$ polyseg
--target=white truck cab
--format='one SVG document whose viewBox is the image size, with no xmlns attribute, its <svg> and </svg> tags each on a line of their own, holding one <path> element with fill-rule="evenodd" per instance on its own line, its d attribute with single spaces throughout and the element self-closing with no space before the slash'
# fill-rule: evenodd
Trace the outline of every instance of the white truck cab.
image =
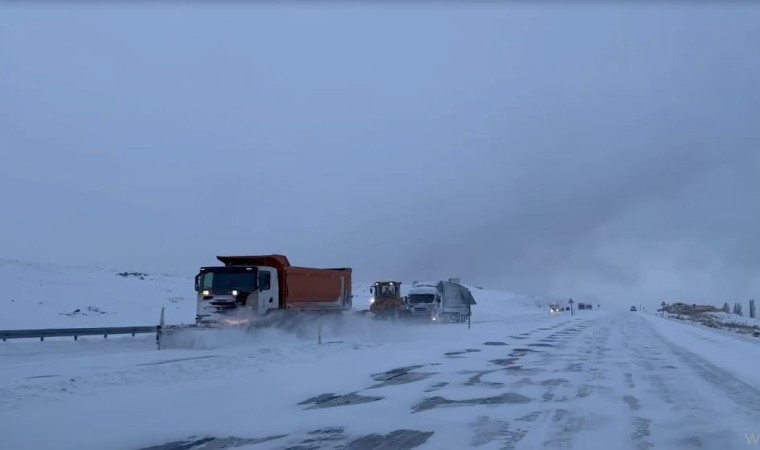
<svg viewBox="0 0 760 450">
<path fill-rule="evenodd" d="M 251 315 L 262 315 L 273 309 L 278 309 L 280 305 L 278 272 L 276 268 L 264 266 L 217 266 L 215 267 L 201 267 L 195 278 L 195 289 L 197 293 L 197 302 L 196 323 L 234 322 L 247 320 Z"/>
<path fill-rule="evenodd" d="M 440 305 L 441 296 L 436 286 L 430 285 L 417 284 L 411 287 L 407 295 L 407 313 L 413 318 L 425 318 L 432 319 L 437 305 Z"/>
</svg>

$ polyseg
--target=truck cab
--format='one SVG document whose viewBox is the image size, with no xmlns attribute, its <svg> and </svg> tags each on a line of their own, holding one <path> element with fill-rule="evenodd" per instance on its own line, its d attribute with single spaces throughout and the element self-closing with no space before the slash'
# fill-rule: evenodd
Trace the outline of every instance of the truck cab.
<svg viewBox="0 0 760 450">
<path fill-rule="evenodd" d="M 441 302 L 441 294 L 435 285 L 429 285 L 417 284 L 410 289 L 407 298 L 407 312 L 411 318 L 419 318 L 432 319 Z"/>
<path fill-rule="evenodd" d="M 373 296 L 370 300 L 370 311 L 377 316 L 397 316 L 403 309 L 404 301 L 401 295 L 401 282 L 395 281 L 375 281 L 370 288 L 370 292 Z"/>
<path fill-rule="evenodd" d="M 273 309 L 278 309 L 280 304 L 278 271 L 274 267 L 258 266 L 213 266 L 211 267 L 201 267 L 195 278 L 195 289 L 197 293 L 197 308 L 196 323 L 230 322 L 245 321 L 249 315 L 262 315 Z"/>
</svg>

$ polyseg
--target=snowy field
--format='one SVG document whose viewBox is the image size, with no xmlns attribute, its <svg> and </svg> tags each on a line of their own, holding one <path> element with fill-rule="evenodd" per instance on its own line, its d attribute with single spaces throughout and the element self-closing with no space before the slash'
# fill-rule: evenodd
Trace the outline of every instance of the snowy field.
<svg viewBox="0 0 760 450">
<path fill-rule="evenodd" d="M 296 334 L 264 329 L 248 336 L 229 333 L 194 338 L 187 347 L 156 350 L 153 337 L 0 342 L 0 449 L 120 450 L 305 449 L 593 449 L 746 449 L 752 433 L 760 433 L 760 374 L 755 363 L 758 345 L 749 339 L 643 313 L 598 311 L 550 314 L 529 297 L 472 289 L 478 304 L 471 330 L 465 325 L 393 324 L 350 313 L 322 324 L 323 340 L 318 344 L 314 326 Z M 119 284 L 142 281 L 151 308 L 192 303 L 192 279 L 164 281 L 115 278 Z M 91 305 L 127 315 L 115 300 Z M 155 310 L 140 316 L 136 309 L 129 314 L 133 321 L 149 322 Z M 50 322 L 91 319 L 49 314 Z M 112 272 L 102 271 L 102 287 L 110 287 Z M 58 309 L 72 307 L 59 295 Z M 49 285 L 63 285 L 66 276 L 61 276 Z M 121 299 L 134 298 L 125 287 Z M 172 296 L 186 299 L 171 304 Z"/>
<path fill-rule="evenodd" d="M 192 275 L 183 277 L 163 274 L 145 274 L 126 268 L 117 270 L 27 262 L 0 258 L 0 278 L 3 294 L 0 298 L 0 305 L 3 312 L 0 316 L 0 329 L 130 326 L 158 325 L 161 308 L 166 307 L 166 314 L 178 321 L 193 322 L 195 315 L 195 295 Z"/>
</svg>

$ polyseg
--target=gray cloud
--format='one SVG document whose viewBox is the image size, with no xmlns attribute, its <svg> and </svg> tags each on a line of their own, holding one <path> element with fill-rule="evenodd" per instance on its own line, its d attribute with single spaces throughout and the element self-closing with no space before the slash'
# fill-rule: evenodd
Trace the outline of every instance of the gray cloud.
<svg viewBox="0 0 760 450">
<path fill-rule="evenodd" d="M 391 278 L 412 279 L 453 276 L 499 288 L 624 302 L 666 298 L 746 298 L 760 289 L 756 206 L 760 106 L 758 5 L 661 5 L 645 7 L 602 5 L 445 5 L 320 7 L 230 4 L 213 8 L 192 3 L 179 7 L 141 5 L 4 7 L 0 52 L 0 148 L 4 148 L 3 205 L 8 213 L 0 224 L 3 256 L 192 273 L 219 253 L 287 253 L 297 265 L 354 266 L 357 279 Z"/>
</svg>

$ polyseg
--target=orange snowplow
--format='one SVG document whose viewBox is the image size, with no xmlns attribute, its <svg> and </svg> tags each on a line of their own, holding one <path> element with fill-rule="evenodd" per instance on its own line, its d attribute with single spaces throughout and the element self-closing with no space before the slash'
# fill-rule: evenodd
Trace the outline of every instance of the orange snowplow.
<svg viewBox="0 0 760 450">
<path fill-rule="evenodd" d="M 405 310 L 405 304 L 404 300 L 401 296 L 401 282 L 393 281 L 375 281 L 369 291 L 373 294 L 370 306 L 370 310 L 377 318 L 398 318 Z"/>
</svg>

